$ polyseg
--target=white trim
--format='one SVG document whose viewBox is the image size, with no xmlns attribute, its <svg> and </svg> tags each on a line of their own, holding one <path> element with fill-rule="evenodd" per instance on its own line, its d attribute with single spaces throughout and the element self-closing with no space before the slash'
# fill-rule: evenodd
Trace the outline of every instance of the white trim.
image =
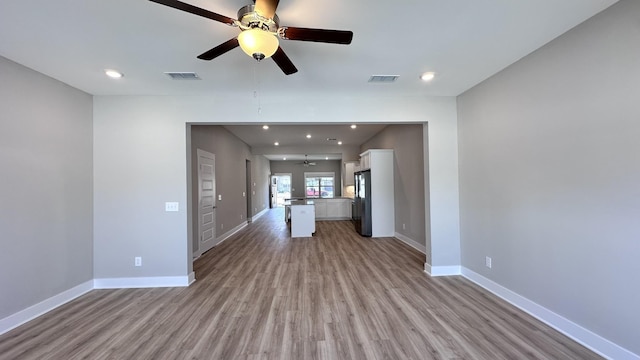
<svg viewBox="0 0 640 360">
<path fill-rule="evenodd" d="M 218 237 L 215 247 L 216 246 L 220 244 L 224 241 L 231 237 L 233 235 L 241 230 L 245 227 L 248 226 L 248 222 L 242 222 L 242 223 Z"/>
<path fill-rule="evenodd" d="M 606 358 L 622 360 L 640 360 L 640 356 L 600 336 L 532 301 L 518 294 L 483 276 L 463 267 L 461 275 L 473 282 L 553 328 L 586 347 Z"/>
<path fill-rule="evenodd" d="M 110 278 L 94 279 L 93 285 L 95 289 L 108 289 L 131 288 L 142 288 L 165 287 L 187 287 L 190 283 L 190 275 L 186 276 L 177 276 L 155 277 L 116 278 Z"/>
<path fill-rule="evenodd" d="M 432 277 L 461 275 L 461 266 L 432 266 L 425 262 L 425 272 Z"/>
<path fill-rule="evenodd" d="M 85 294 L 93 289 L 93 281 L 91 280 L 64 291 L 25 309 L 20 311 L 0 320 L 0 335 L 5 333 L 56 308 Z"/>
<path fill-rule="evenodd" d="M 196 280 L 195 276 L 195 272 L 192 271 L 188 276 L 188 286 L 189 286 L 195 282 Z"/>
<path fill-rule="evenodd" d="M 269 208 L 266 208 L 257 214 L 253 216 L 252 216 L 251 220 L 252 222 L 256 220 L 268 212 Z"/>
<path fill-rule="evenodd" d="M 410 246 L 411 247 L 417 250 L 426 255 L 426 246 L 404 235 L 397 232 L 396 231 L 394 237 Z"/>
</svg>

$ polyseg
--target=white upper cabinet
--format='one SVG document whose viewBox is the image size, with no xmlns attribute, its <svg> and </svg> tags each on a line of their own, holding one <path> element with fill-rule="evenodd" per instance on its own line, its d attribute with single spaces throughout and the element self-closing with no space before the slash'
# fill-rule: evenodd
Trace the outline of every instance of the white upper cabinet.
<svg viewBox="0 0 640 360">
<path fill-rule="evenodd" d="M 359 170 L 357 170 L 358 168 L 359 162 L 355 161 L 346 161 L 348 162 L 344 162 L 344 186 L 353 186 L 354 184 L 354 173 Z"/>
</svg>

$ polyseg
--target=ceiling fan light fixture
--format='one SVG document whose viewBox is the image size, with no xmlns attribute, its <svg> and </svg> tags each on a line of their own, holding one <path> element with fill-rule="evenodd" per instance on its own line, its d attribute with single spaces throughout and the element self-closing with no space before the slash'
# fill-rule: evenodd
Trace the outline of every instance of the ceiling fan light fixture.
<svg viewBox="0 0 640 360">
<path fill-rule="evenodd" d="M 279 46 L 278 38 L 270 32 L 257 28 L 252 28 L 241 32 L 238 36 L 238 41 L 240 46 L 245 53 L 259 61 L 270 57 L 275 53 Z"/>
</svg>

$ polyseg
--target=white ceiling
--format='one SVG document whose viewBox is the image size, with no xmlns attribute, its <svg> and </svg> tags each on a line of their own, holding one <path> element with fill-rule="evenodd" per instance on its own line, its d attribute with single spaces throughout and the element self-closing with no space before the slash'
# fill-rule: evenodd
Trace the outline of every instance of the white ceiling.
<svg viewBox="0 0 640 360">
<path fill-rule="evenodd" d="M 214 21 L 144 0 L 0 0 L 0 55 L 94 95 L 197 95 L 225 92 L 257 97 L 262 93 L 284 97 L 306 91 L 347 92 L 376 95 L 393 93 L 432 96 L 456 96 L 477 84 L 612 4 L 617 0 L 378 0 L 324 1 L 281 0 L 277 11 L 281 25 L 354 31 L 352 45 L 341 45 L 281 40 L 281 46 L 298 69 L 298 73 L 286 77 L 270 58 L 258 63 L 237 48 L 211 61 L 198 60 L 195 56 L 236 36 L 240 30 Z M 302 155 L 307 144 L 330 137 L 339 138 L 349 145 L 359 145 L 381 130 L 381 125 L 362 126 L 356 131 L 345 130 L 348 124 L 314 128 L 313 140 L 309 141 L 298 134 L 308 131 L 307 126 L 273 126 L 267 134 L 250 126 L 228 126 L 230 130 L 252 147 L 273 144 L 273 134 L 281 134 L 280 143 L 297 140 Z M 182 0 L 187 3 L 233 18 L 242 6 L 249 4 L 250 0 Z M 164 72 L 197 72 L 202 80 L 188 81 L 171 80 Z M 399 75 L 397 82 L 385 84 L 367 82 L 371 75 Z M 108 67 L 125 73 L 124 79 L 112 80 L 103 74 Z M 419 74 L 434 71 L 437 77 L 430 83 L 419 81 Z M 336 156 L 337 151 L 313 156 Z"/>
<path fill-rule="evenodd" d="M 456 96 L 612 4 L 615 0 L 380 0 L 322 1 L 282 0 L 277 10 L 281 25 L 347 30 L 355 32 L 352 45 L 342 45 L 282 40 L 281 45 L 300 72 L 286 77 L 269 58 L 259 64 L 237 48 L 211 61 L 198 60 L 197 55 L 237 35 L 239 30 L 214 21 L 144 0 L 1 0 L 0 5 L 0 55 L 94 95 L 159 94 L 199 94 L 217 92 L 268 92 L 275 95 L 308 91 L 353 91 L 363 93 L 393 92 L 442 96 Z M 194 5 L 235 19 L 238 8 L 248 4 L 249 0 L 183 0 Z M 195 71 L 203 79 L 198 81 L 174 81 L 163 74 L 169 71 Z M 400 75 L 394 84 L 374 84 L 366 82 L 370 75 Z M 125 78 L 115 81 L 104 76 L 104 68 L 114 68 L 124 72 Z M 425 71 L 436 71 L 437 78 L 429 84 L 419 81 L 418 76 Z"/>
<path fill-rule="evenodd" d="M 268 129 L 263 129 L 261 125 L 228 125 L 224 127 L 253 148 L 273 148 L 276 153 L 264 155 L 271 160 L 304 160 L 306 154 L 309 160 L 338 160 L 342 158 L 341 147 L 354 146 L 358 147 L 385 128 L 387 124 L 358 124 L 354 130 L 349 124 L 320 125 L 316 124 L 294 125 L 278 125 L 270 124 Z M 277 148 L 283 148 L 282 152 L 277 152 Z M 292 148 L 298 152 L 291 152 Z M 312 135 L 308 139 L 307 135 Z M 322 149 L 320 154 L 318 149 Z M 275 146 L 276 141 L 279 145 Z"/>
</svg>

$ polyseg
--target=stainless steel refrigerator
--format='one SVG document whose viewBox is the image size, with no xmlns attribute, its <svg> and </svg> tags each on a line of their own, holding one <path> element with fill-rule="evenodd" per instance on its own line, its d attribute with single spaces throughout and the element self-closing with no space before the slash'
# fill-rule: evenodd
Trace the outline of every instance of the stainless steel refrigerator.
<svg viewBox="0 0 640 360">
<path fill-rule="evenodd" d="M 371 207 L 371 173 L 369 169 L 364 171 L 357 172 L 354 174 L 355 180 L 355 210 L 356 212 L 353 217 L 356 230 L 360 235 L 369 237 L 372 236 Z"/>
</svg>

